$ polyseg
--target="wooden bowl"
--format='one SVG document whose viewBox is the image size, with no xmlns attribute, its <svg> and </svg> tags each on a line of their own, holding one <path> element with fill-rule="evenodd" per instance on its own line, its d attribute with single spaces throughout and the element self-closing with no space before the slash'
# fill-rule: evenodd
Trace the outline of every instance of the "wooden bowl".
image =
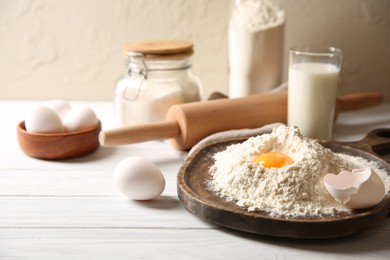
<svg viewBox="0 0 390 260">
<path fill-rule="evenodd" d="M 35 133 L 27 132 L 25 126 L 25 122 L 23 121 L 17 125 L 17 136 L 20 147 L 27 155 L 34 158 L 50 160 L 56 160 L 73 158 L 86 155 L 98 149 L 99 145 L 98 135 L 101 130 L 101 124 L 100 120 L 96 126 L 83 130 L 73 132 L 61 133 Z"/>
</svg>

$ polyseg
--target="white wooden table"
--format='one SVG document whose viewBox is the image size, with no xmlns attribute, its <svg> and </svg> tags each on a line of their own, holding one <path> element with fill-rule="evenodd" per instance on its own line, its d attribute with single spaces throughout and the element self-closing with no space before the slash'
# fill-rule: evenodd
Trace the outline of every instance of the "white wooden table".
<svg viewBox="0 0 390 260">
<path fill-rule="evenodd" d="M 76 159 L 57 162 L 39 160 L 27 157 L 19 148 L 16 137 L 16 124 L 22 120 L 28 108 L 38 102 L 0 101 L 0 259 L 199 259 L 286 259 L 390 259 L 390 217 L 379 227 L 351 237 L 328 240 L 316 241 L 285 239 L 252 235 L 233 231 L 204 222 L 190 213 L 181 205 L 176 192 L 176 175 L 186 155 L 176 151 L 166 142 L 151 142 L 112 148 L 101 148 L 96 152 L 88 156 Z M 167 186 L 160 199 L 148 202 L 137 202 L 128 200 L 121 196 L 112 183 L 112 172 L 118 162 L 130 156 L 140 156 L 155 162 L 165 175 Z M 385 104 L 378 107 L 342 114 L 334 130 L 335 140 L 351 141 L 360 139 L 370 130 L 382 127 L 390 127 L 390 104 Z M 102 120 L 104 129 L 115 127 L 112 102 L 70 102 L 74 106 L 84 104 L 94 109 L 98 116 Z"/>
</svg>

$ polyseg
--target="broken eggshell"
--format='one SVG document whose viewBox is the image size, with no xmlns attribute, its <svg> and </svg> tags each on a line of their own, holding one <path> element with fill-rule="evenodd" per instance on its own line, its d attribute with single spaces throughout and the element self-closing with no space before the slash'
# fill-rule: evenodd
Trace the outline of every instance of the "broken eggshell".
<svg viewBox="0 0 390 260">
<path fill-rule="evenodd" d="M 382 201 L 385 195 L 385 188 L 384 184 L 380 178 L 371 168 L 368 167 L 363 169 L 355 169 L 351 172 L 345 171 L 341 171 L 338 175 L 330 174 L 325 175 L 323 180 L 327 190 L 336 200 L 340 202 L 346 207 L 352 209 L 359 209 L 372 207 Z"/>
</svg>

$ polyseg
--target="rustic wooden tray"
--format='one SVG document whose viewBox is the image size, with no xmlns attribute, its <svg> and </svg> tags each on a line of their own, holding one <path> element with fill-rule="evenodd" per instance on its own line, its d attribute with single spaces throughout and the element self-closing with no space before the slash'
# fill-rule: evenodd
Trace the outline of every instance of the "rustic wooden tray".
<svg viewBox="0 0 390 260">
<path fill-rule="evenodd" d="M 195 215 L 205 220 L 221 226 L 241 231 L 257 234 L 281 237 L 316 239 L 331 238 L 351 235 L 377 226 L 385 220 L 390 211 L 390 195 L 389 192 L 381 203 L 372 208 L 332 216 L 316 217 L 274 217 L 265 212 L 249 212 L 233 203 L 225 200 L 207 188 L 207 182 L 210 178 L 209 169 L 213 163 L 213 154 L 223 150 L 230 144 L 246 141 L 238 139 L 226 141 L 210 143 L 188 156 L 180 170 L 177 179 L 178 196 L 186 208 Z M 362 157 L 368 160 L 375 161 L 390 174 L 390 164 L 385 161 L 390 153 L 390 129 L 379 129 L 371 132 L 362 140 L 358 142 L 343 143 L 339 142 L 325 142 L 321 144 L 335 152 Z"/>
</svg>

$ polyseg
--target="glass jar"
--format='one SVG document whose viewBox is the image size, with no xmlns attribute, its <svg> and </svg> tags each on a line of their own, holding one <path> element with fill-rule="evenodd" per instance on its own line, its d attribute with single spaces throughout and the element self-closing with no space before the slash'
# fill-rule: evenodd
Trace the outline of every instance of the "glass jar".
<svg viewBox="0 0 390 260">
<path fill-rule="evenodd" d="M 124 50 L 127 55 L 127 74 L 117 82 L 115 89 L 115 95 L 114 99 L 116 119 L 121 126 L 128 125 L 140 124 L 164 120 L 167 111 L 173 105 L 197 101 L 201 100 L 201 82 L 190 70 L 192 63 L 191 59 L 193 52 L 193 44 L 185 41 L 152 41 L 148 42 L 134 43 L 125 45 Z"/>
</svg>

